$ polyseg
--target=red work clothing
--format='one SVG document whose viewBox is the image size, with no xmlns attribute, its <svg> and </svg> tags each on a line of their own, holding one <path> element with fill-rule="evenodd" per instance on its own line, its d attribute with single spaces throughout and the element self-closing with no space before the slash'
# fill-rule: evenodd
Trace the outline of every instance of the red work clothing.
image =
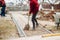
<svg viewBox="0 0 60 40">
<path fill-rule="evenodd" d="M 4 0 L 0 0 L 1 3 L 2 1 L 2 5 L 5 5 L 5 1 Z"/>
<path fill-rule="evenodd" d="M 32 14 L 31 13 L 35 14 L 39 9 L 39 7 L 38 0 L 30 0 L 30 12 L 28 13 Z"/>
<path fill-rule="evenodd" d="M 2 3 L 1 0 L 0 1 L 0 7 L 2 7 Z"/>
</svg>

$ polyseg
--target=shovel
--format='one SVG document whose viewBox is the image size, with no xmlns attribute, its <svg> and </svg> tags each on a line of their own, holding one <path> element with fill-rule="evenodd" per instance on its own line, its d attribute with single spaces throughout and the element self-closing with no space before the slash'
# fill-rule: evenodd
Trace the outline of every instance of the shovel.
<svg viewBox="0 0 60 40">
<path fill-rule="evenodd" d="M 24 30 L 29 30 L 30 26 L 29 23 L 29 19 L 30 17 L 28 13 L 28 24 L 26 24 Z"/>
</svg>

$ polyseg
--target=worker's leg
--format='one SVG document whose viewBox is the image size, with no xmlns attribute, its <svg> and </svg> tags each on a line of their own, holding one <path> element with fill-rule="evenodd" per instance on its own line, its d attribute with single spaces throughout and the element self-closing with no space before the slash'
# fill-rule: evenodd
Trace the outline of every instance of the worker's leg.
<svg viewBox="0 0 60 40">
<path fill-rule="evenodd" d="M 36 22 L 36 26 L 38 26 L 38 23 L 36 19 L 37 13 L 37 11 L 34 16 L 34 21 Z"/>
<path fill-rule="evenodd" d="M 33 29 L 34 31 L 35 29 L 35 23 L 34 18 L 35 20 L 35 15 L 33 13 L 32 17 Z"/>
<path fill-rule="evenodd" d="M 57 30 L 59 26 L 59 23 L 57 23 Z"/>
<path fill-rule="evenodd" d="M 35 29 L 35 22 L 37 27 L 38 25 L 38 23 L 36 19 L 37 11 L 36 13 L 32 15 L 32 17 L 33 29 Z"/>
<path fill-rule="evenodd" d="M 5 16 L 5 7 L 2 7 L 1 12 L 1 16 Z"/>
</svg>

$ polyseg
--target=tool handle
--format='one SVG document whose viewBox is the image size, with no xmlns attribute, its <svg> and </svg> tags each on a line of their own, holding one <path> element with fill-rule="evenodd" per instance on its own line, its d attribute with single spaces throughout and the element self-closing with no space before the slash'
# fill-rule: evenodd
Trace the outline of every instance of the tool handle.
<svg viewBox="0 0 60 40">
<path fill-rule="evenodd" d="M 29 12 L 28 14 L 28 25 L 29 23 L 29 18 L 30 20 Z"/>
</svg>

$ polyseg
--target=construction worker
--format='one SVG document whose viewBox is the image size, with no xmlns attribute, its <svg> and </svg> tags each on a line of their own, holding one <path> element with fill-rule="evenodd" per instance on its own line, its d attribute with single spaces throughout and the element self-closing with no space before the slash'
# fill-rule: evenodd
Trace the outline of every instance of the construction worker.
<svg viewBox="0 0 60 40">
<path fill-rule="evenodd" d="M 5 13 L 6 5 L 4 0 L 1 0 L 2 4 L 1 15 L 1 16 L 5 16 Z"/>
<path fill-rule="evenodd" d="M 35 23 L 37 27 L 38 25 L 38 23 L 36 19 L 36 16 L 39 10 L 39 7 L 38 0 L 29 0 L 30 2 L 30 7 L 29 16 L 30 16 L 32 12 L 32 20 L 33 26 L 33 30 L 35 30 Z"/>
</svg>

